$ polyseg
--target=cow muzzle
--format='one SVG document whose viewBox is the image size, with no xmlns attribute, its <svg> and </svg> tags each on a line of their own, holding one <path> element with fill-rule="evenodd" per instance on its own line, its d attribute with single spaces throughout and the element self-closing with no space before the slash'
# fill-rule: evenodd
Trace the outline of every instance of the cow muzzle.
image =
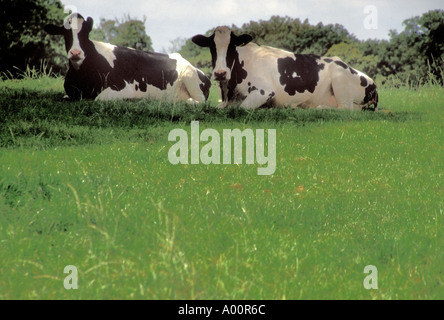
<svg viewBox="0 0 444 320">
<path fill-rule="evenodd" d="M 69 59 L 72 61 L 78 61 L 83 59 L 82 55 L 82 51 L 77 49 L 72 49 L 74 50 L 70 50 L 69 55 Z"/>
<path fill-rule="evenodd" d="M 80 50 L 76 49 L 71 49 L 68 54 L 68 58 L 75 69 L 79 69 L 85 58 L 84 52 Z"/>
<path fill-rule="evenodd" d="M 224 81 L 228 80 L 227 77 L 227 72 L 222 70 L 219 70 L 214 72 L 214 79 L 217 81 Z"/>
</svg>

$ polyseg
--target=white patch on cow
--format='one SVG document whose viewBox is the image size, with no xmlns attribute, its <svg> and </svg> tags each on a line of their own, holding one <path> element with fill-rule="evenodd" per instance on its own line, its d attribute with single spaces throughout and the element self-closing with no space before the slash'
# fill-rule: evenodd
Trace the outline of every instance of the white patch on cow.
<svg viewBox="0 0 444 320">
<path fill-rule="evenodd" d="M 156 86 L 147 85 L 147 89 L 146 92 L 140 90 L 140 85 L 138 81 L 135 81 L 131 83 L 125 81 L 125 87 L 120 90 L 114 90 L 109 87 L 103 90 L 96 98 L 96 100 L 104 101 L 120 99 L 150 99 L 170 101 L 175 101 L 177 97 L 177 88 L 169 86 L 166 90 L 161 90 L 155 87 Z M 186 100 L 185 98 L 180 100 Z"/>
<path fill-rule="evenodd" d="M 176 53 L 172 53 L 168 54 L 169 58 L 171 59 L 180 60 L 184 58 L 180 55 L 182 54 Z"/>
<path fill-rule="evenodd" d="M 293 72 L 292 77 L 295 78 L 301 78 L 301 76 L 300 76 L 295 72 Z"/>
<path fill-rule="evenodd" d="M 198 74 L 199 70 L 192 66 L 189 61 L 185 59 L 178 53 L 173 53 L 168 56 L 177 61 L 176 69 L 178 73 L 178 78 L 176 82 L 180 85 L 175 86 L 175 96 L 182 100 L 186 100 L 189 102 L 197 103 L 201 103 L 205 102 L 205 97 L 199 85 L 203 83 L 199 78 Z"/>
<path fill-rule="evenodd" d="M 117 46 L 108 43 L 93 41 L 95 47 L 98 53 L 102 55 L 107 61 L 111 67 L 112 68 L 114 68 L 114 61 L 116 60 L 116 56 L 114 54 L 114 50 Z"/>
<path fill-rule="evenodd" d="M 134 90 L 134 86 L 125 81 L 125 87 L 121 90 L 120 91 L 114 90 L 109 87 L 102 91 L 96 98 L 96 100 L 105 101 L 119 99 L 130 99 L 135 98 Z"/>
</svg>

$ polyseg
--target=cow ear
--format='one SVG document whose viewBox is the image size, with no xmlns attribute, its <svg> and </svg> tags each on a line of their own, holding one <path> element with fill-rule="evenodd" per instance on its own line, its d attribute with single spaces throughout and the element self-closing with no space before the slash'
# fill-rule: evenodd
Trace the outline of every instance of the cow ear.
<svg viewBox="0 0 444 320">
<path fill-rule="evenodd" d="M 201 47 L 209 47 L 211 43 L 210 37 L 207 37 L 203 35 L 197 35 L 192 38 L 192 42 Z"/>
<path fill-rule="evenodd" d="M 86 21 L 86 25 L 88 29 L 89 33 L 93 28 L 93 25 L 94 21 L 91 17 L 88 17 Z"/>
<path fill-rule="evenodd" d="M 248 34 L 244 34 L 239 36 L 237 36 L 233 34 L 234 42 L 235 45 L 238 46 L 244 46 L 253 40 L 252 36 Z"/>
<path fill-rule="evenodd" d="M 44 30 L 51 35 L 63 35 L 65 31 L 64 27 L 57 26 L 52 24 L 49 24 L 44 26 Z"/>
</svg>

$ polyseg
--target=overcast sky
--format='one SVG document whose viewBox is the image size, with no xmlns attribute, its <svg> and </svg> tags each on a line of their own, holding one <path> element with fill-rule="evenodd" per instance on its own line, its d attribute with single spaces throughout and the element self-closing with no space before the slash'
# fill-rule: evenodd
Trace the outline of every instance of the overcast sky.
<svg viewBox="0 0 444 320">
<path fill-rule="evenodd" d="M 399 31 L 403 30 L 402 22 L 406 19 L 419 15 L 434 9 L 444 9 L 444 0 L 438 0 L 322 0 L 124 0 L 62 0 L 65 8 L 76 9 L 85 17 L 91 16 L 98 25 L 100 18 L 110 19 L 121 18 L 127 13 L 133 18 L 142 19 L 146 16 L 146 30 L 153 42 L 154 51 L 164 51 L 171 47 L 171 41 L 179 37 L 190 38 L 196 34 L 203 33 L 220 25 L 235 25 L 239 26 L 250 21 L 267 20 L 273 15 L 288 16 L 292 18 L 298 18 L 302 21 L 307 18 L 312 25 L 321 22 L 325 24 L 336 23 L 342 24 L 349 32 L 361 39 L 375 38 L 382 39 L 387 39 L 389 30 L 394 29 Z"/>
</svg>

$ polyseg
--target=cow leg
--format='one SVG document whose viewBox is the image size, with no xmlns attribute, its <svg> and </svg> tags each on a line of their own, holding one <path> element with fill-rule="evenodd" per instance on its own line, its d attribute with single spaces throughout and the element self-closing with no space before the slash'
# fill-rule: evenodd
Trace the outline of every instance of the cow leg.
<svg viewBox="0 0 444 320">
<path fill-rule="evenodd" d="M 337 104 L 337 108 L 340 109 L 346 109 L 353 110 L 353 99 L 350 94 L 349 90 L 351 90 L 341 81 L 335 81 L 337 82 L 333 82 L 332 86 Z"/>
<path fill-rule="evenodd" d="M 204 74 L 204 73 L 190 65 L 188 62 L 179 56 L 178 61 L 182 61 L 178 69 L 179 77 L 178 81 L 180 82 L 178 87 L 179 89 L 176 99 L 180 101 L 185 101 L 193 103 L 205 103 L 208 94 L 209 88 L 211 84 Z M 208 83 L 205 82 L 206 79 Z"/>
<path fill-rule="evenodd" d="M 204 94 L 201 88 L 201 81 L 195 70 L 190 70 L 187 74 L 183 79 L 183 82 L 188 92 L 191 99 L 198 103 L 205 103 L 206 99 Z"/>
<path fill-rule="evenodd" d="M 329 110 L 333 109 L 333 107 L 325 105 L 319 105 L 314 109 L 321 110 Z"/>
<path fill-rule="evenodd" d="M 354 100 L 353 93 L 356 89 L 352 86 L 350 82 L 349 75 L 341 69 L 341 73 L 337 74 L 332 80 L 332 87 L 337 104 L 337 109 L 343 109 L 354 110 Z"/>
<path fill-rule="evenodd" d="M 255 109 L 260 107 L 271 101 L 274 97 L 275 96 L 275 92 L 271 90 L 265 90 L 261 89 L 259 90 L 255 90 L 249 93 L 243 102 L 242 101 L 241 107 L 247 109 Z"/>
<path fill-rule="evenodd" d="M 227 108 L 229 104 L 228 101 L 224 101 L 220 103 L 217 105 L 217 108 L 221 109 L 226 108 Z"/>
</svg>

